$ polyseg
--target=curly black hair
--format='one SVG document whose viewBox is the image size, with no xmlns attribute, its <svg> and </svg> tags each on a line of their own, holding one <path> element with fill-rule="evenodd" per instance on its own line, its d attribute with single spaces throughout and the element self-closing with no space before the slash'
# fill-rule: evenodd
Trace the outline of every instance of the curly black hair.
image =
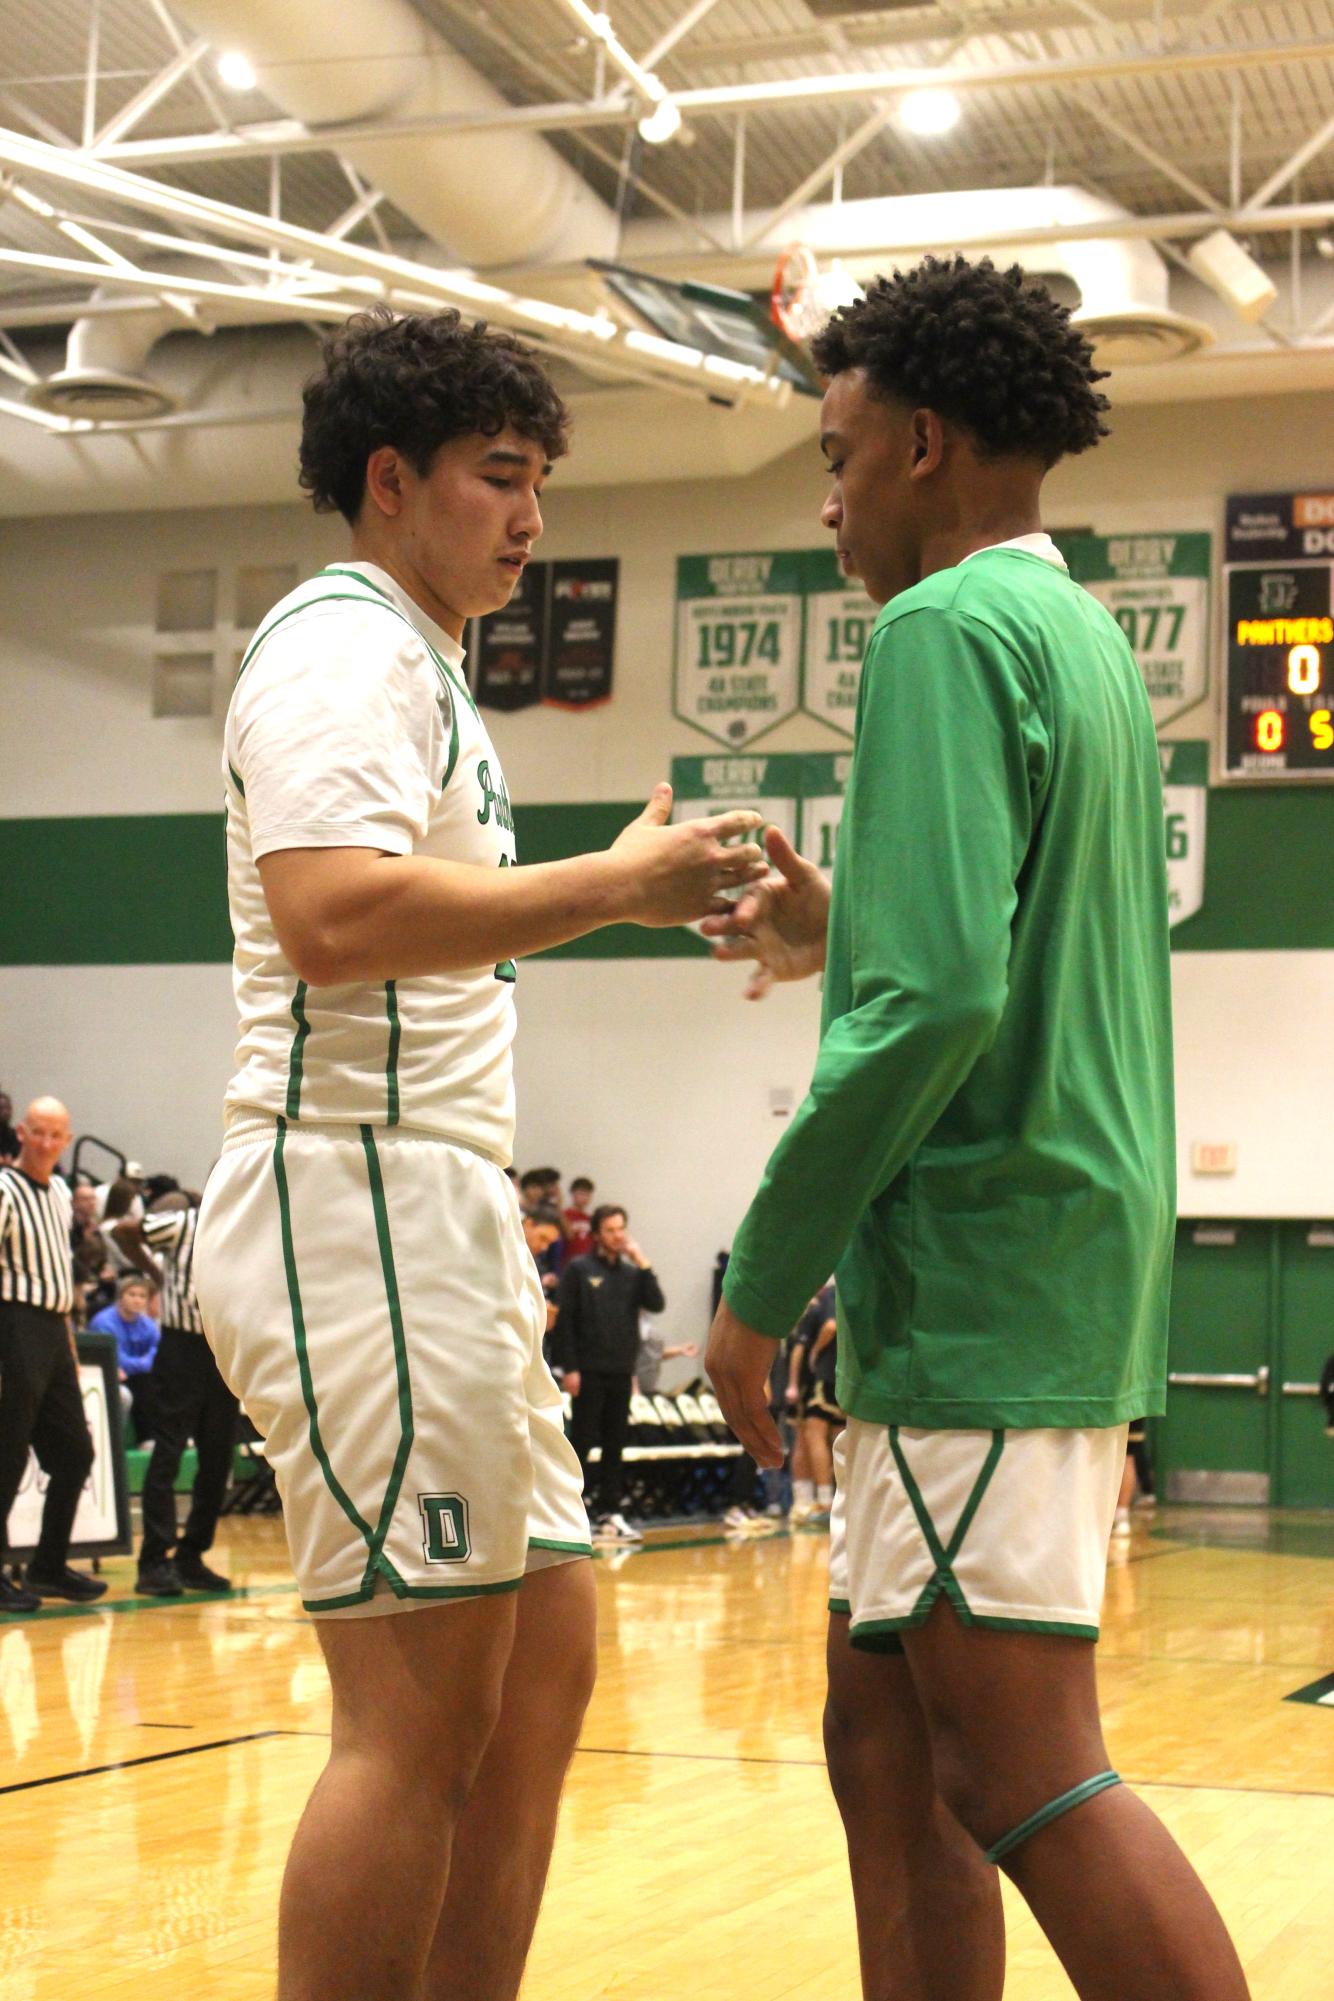
<svg viewBox="0 0 1334 2001">
<path fill-rule="evenodd" d="M 397 316 L 382 306 L 352 316 L 324 338 L 321 370 L 304 385 L 299 481 L 319 512 L 337 511 L 354 524 L 364 499 L 367 459 L 380 446 L 394 445 L 420 474 L 426 473 L 438 449 L 452 439 L 473 434 L 495 436 L 508 426 L 541 445 L 549 460 L 562 456 L 568 447 L 569 412 L 548 379 L 536 354 L 508 331 L 467 323 L 456 310 Z"/>
<path fill-rule="evenodd" d="M 816 366 L 826 378 L 863 367 L 872 393 L 883 399 L 931 409 L 966 429 L 984 455 L 1037 457 L 1048 469 L 1064 456 L 1084 452 L 1108 433 L 1102 418 L 1110 405 L 1094 385 L 1107 375 L 1094 366 L 1090 344 L 1070 322 L 1069 310 L 1017 265 L 1001 272 L 989 261 L 927 256 L 912 269 L 875 280 L 864 299 L 838 311 L 810 345 Z"/>
</svg>

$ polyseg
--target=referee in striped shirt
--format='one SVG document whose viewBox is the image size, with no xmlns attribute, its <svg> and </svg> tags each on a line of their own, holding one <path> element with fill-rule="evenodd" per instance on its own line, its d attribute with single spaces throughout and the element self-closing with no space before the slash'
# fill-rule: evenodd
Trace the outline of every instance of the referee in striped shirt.
<svg viewBox="0 0 1334 2001">
<path fill-rule="evenodd" d="M 228 1592 L 231 1580 L 205 1565 L 230 1477 L 239 1401 L 223 1380 L 207 1342 L 192 1279 L 200 1196 L 178 1190 L 161 1196 L 140 1221 L 128 1217 L 112 1226 L 111 1235 L 118 1249 L 161 1290 L 162 1337 L 153 1368 L 155 1388 L 155 1440 L 142 1491 L 143 1534 L 136 1590 L 141 1594 L 176 1597 L 186 1590 Z M 175 1483 L 186 1444 L 193 1437 L 198 1465 L 185 1532 L 177 1534 Z"/>
<path fill-rule="evenodd" d="M 40 1537 L 22 1588 L 0 1571 L 0 1611 L 32 1612 L 46 1596 L 84 1602 L 101 1597 L 107 1583 L 69 1568 L 68 1553 L 80 1496 L 95 1456 L 84 1413 L 69 1319 L 75 1299 L 70 1240 L 72 1202 L 67 1185 L 52 1173 L 72 1137 L 67 1109 L 52 1097 L 34 1100 L 18 1128 L 21 1148 L 17 1162 L 0 1166 L 0 1565 L 7 1551 L 6 1525 L 32 1449 L 48 1481 Z"/>
</svg>

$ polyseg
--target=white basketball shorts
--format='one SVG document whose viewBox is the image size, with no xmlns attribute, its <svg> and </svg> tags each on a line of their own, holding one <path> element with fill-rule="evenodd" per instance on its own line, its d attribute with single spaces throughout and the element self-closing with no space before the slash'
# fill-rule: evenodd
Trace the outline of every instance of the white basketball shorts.
<svg viewBox="0 0 1334 2001">
<path fill-rule="evenodd" d="M 305 1608 L 318 1616 L 364 1616 L 517 1588 L 526 1570 L 592 1553 L 578 1461 L 564 1434 L 560 1395 L 542 1356 L 546 1303 L 522 1234 L 515 1191 L 498 1165 L 436 1136 L 398 1128 L 295 1124 L 258 1118 L 232 1127 L 204 1195 L 193 1270 L 208 1337 L 223 1375 L 260 1433 L 281 1494 L 292 1562 Z"/>
<path fill-rule="evenodd" d="M 849 1614 L 851 1643 L 872 1651 L 901 1652 L 900 1632 L 922 1624 L 939 1598 L 945 1598 L 963 1624 L 1097 1639 L 1112 1521 L 1126 1454 L 1127 1426 L 1074 1430 L 925 1430 L 850 1420 L 834 1446 L 836 1489 L 830 1528 L 830 1610 Z"/>
</svg>

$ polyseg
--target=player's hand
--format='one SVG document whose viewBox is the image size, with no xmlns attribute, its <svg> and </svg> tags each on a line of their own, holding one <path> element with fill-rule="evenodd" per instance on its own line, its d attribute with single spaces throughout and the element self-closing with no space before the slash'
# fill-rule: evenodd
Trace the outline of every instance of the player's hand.
<svg viewBox="0 0 1334 2001">
<path fill-rule="evenodd" d="M 745 1449 L 760 1467 L 779 1468 L 785 1456 L 768 1402 L 768 1382 L 777 1342 L 753 1330 L 736 1316 L 725 1301 L 720 1304 L 711 1327 L 705 1354 L 705 1367 L 725 1419 Z"/>
<path fill-rule="evenodd" d="M 658 928 L 695 921 L 720 908 L 720 898 L 762 880 L 768 871 L 763 851 L 752 838 L 763 824 L 761 814 L 746 809 L 671 825 L 672 789 L 667 783 L 657 785 L 643 812 L 623 830 L 609 852 L 619 865 L 624 883 L 624 920 Z"/>
<path fill-rule="evenodd" d="M 565 1371 L 561 1384 L 562 1390 L 568 1393 L 572 1399 L 579 1397 L 581 1386 L 581 1373 L 577 1371 Z"/>
<path fill-rule="evenodd" d="M 775 982 L 803 979 L 824 969 L 830 888 L 821 871 L 801 857 L 777 828 L 770 826 L 765 837 L 768 856 L 777 873 L 740 896 L 729 910 L 706 917 L 700 930 L 713 941 L 713 956 L 721 961 L 752 960 L 757 962 L 745 991 L 748 999 L 762 999 Z"/>
</svg>

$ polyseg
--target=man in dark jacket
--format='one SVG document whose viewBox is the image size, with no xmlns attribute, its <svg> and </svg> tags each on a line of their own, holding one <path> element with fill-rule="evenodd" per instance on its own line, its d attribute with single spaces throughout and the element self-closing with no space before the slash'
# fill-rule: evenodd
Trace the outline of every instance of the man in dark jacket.
<svg viewBox="0 0 1334 2001">
<path fill-rule="evenodd" d="M 626 1211 L 618 1205 L 600 1205 L 592 1215 L 593 1248 L 588 1254 L 572 1259 L 562 1272 L 557 1300 L 559 1312 L 553 1344 L 557 1364 L 564 1372 L 564 1387 L 573 1398 L 572 1442 L 585 1472 L 586 1494 L 590 1494 L 588 1459 L 593 1445 L 600 1446 L 595 1523 L 599 1533 L 624 1542 L 643 1539 L 622 1513 L 622 1456 L 627 1432 L 632 1381 L 639 1344 L 639 1314 L 661 1312 L 666 1304 L 658 1279 L 636 1244 L 628 1236 Z"/>
</svg>

